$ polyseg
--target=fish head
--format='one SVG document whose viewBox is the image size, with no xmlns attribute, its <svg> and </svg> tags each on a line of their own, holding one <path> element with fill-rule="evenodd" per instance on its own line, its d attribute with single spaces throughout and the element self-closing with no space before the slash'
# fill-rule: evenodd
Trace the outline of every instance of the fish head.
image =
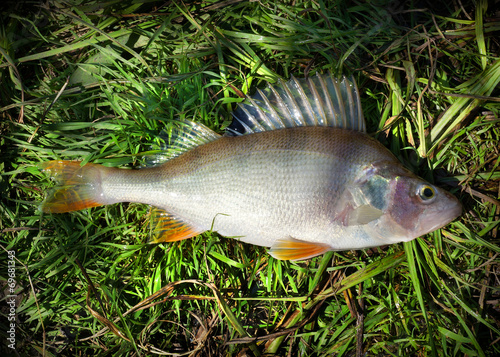
<svg viewBox="0 0 500 357">
<path fill-rule="evenodd" d="M 348 200 L 361 208 L 350 211 L 349 221 L 365 225 L 365 229 L 370 236 L 378 238 L 378 245 L 409 241 L 443 227 L 461 214 L 463 208 L 457 198 L 445 190 L 435 186 L 415 175 L 396 162 L 383 162 L 370 165 L 364 168 L 362 174 L 358 177 L 349 193 Z"/>
<path fill-rule="evenodd" d="M 390 227 L 392 237 L 397 241 L 409 241 L 438 229 L 446 225 L 462 214 L 462 206 L 456 197 L 445 190 L 435 186 L 405 170 L 402 174 L 396 175 L 389 179 L 388 186 L 390 191 L 388 194 L 388 200 L 384 216 L 383 214 L 380 227 Z"/>
</svg>

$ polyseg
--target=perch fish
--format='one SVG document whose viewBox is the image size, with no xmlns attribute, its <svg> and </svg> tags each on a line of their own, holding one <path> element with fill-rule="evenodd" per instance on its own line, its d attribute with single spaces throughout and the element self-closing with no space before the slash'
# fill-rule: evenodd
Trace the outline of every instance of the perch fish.
<svg viewBox="0 0 500 357">
<path fill-rule="evenodd" d="M 270 247 L 269 253 L 275 258 L 287 260 L 302 260 L 334 250 L 360 249 L 408 241 L 444 226 L 461 214 L 461 205 L 453 195 L 421 179 L 405 168 L 388 149 L 367 134 L 356 83 L 352 78 L 335 79 L 331 74 L 318 75 L 304 79 L 291 78 L 288 82 L 281 81 L 262 90 L 242 102 L 233 114 L 234 120 L 223 137 L 198 123 L 182 122 L 172 135 L 170 147 L 173 153 L 167 161 L 153 167 L 132 170 L 106 167 L 98 164 L 81 165 L 79 161 L 51 161 L 42 164 L 42 168 L 55 178 L 57 184 L 41 205 L 42 212 L 60 213 L 121 202 L 138 202 L 154 206 L 152 242 L 172 242 L 192 237 L 208 230 L 217 231 L 220 235 L 256 245 Z"/>
</svg>

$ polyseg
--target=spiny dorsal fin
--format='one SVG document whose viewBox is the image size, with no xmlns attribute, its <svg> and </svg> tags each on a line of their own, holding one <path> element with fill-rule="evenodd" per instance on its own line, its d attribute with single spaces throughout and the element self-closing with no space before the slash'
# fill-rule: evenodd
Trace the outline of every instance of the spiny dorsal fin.
<svg viewBox="0 0 500 357">
<path fill-rule="evenodd" d="M 157 143 L 153 145 L 151 149 L 154 153 L 147 156 L 146 159 L 147 166 L 154 166 L 159 165 L 197 146 L 216 140 L 221 137 L 221 136 L 210 129 L 203 124 L 187 120 L 177 122 L 170 130 L 164 129 L 159 135 Z"/>
<path fill-rule="evenodd" d="M 151 214 L 151 243 L 172 242 L 190 238 L 204 232 L 197 229 L 191 225 L 161 209 L 153 208 Z"/>
<path fill-rule="evenodd" d="M 292 77 L 287 83 L 280 79 L 275 86 L 269 85 L 263 90 L 258 90 L 255 94 L 239 104 L 233 115 L 234 119 L 227 131 L 228 135 L 240 135 L 292 127 L 311 126 L 324 126 L 342 128 L 366 132 L 365 123 L 360 102 L 359 90 L 353 77 L 337 79 L 330 74 L 321 75 L 317 74 L 313 77 L 299 79 Z"/>
</svg>

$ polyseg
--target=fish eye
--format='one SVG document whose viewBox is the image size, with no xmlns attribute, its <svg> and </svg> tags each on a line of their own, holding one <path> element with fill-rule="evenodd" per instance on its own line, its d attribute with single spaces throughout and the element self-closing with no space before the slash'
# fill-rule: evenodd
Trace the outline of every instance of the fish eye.
<svg viewBox="0 0 500 357">
<path fill-rule="evenodd" d="M 418 194 L 421 199 L 425 202 L 429 202 L 431 200 L 435 197 L 435 190 L 432 186 L 424 184 L 423 184 L 419 186 L 418 190 Z"/>
</svg>

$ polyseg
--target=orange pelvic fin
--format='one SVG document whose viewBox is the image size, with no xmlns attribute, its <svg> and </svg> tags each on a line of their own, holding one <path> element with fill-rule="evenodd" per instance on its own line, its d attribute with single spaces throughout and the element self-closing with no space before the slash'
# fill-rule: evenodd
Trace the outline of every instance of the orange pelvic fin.
<svg viewBox="0 0 500 357">
<path fill-rule="evenodd" d="M 49 213 L 61 213 L 80 210 L 109 203 L 102 201 L 101 186 L 101 169 L 106 169 L 105 167 L 95 164 L 88 164 L 81 166 L 79 161 L 72 161 L 56 160 L 43 163 L 40 166 L 44 172 L 48 172 L 50 176 L 54 178 L 56 182 L 56 186 L 51 190 L 41 205 L 41 211 Z"/>
<path fill-rule="evenodd" d="M 152 212 L 152 216 L 151 220 L 152 224 L 151 243 L 172 242 L 187 239 L 204 232 L 197 229 L 191 225 L 161 209 L 154 208 Z"/>
<path fill-rule="evenodd" d="M 320 243 L 309 242 L 300 240 L 289 237 L 290 238 L 280 239 L 274 244 L 269 251 L 270 255 L 277 259 L 284 260 L 303 260 L 311 258 L 315 256 L 323 254 L 333 249 L 328 245 Z"/>
</svg>

